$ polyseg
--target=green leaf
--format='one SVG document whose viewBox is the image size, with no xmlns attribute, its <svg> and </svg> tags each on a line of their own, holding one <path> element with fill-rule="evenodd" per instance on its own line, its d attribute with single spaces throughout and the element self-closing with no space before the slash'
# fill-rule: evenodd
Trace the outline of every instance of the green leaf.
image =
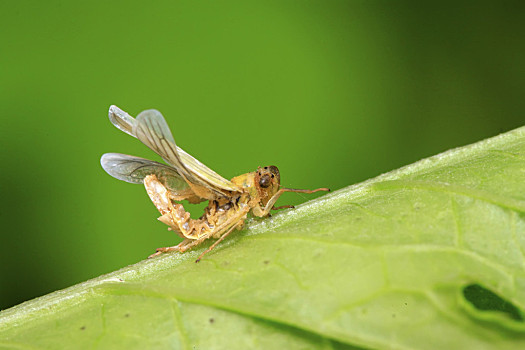
<svg viewBox="0 0 525 350">
<path fill-rule="evenodd" d="M 516 349 L 525 347 L 525 328 L 523 313 L 525 305 L 525 127 L 478 143 L 447 152 L 354 186 L 348 187 L 267 219 L 250 221 L 246 230 L 234 234 L 197 264 L 193 261 L 205 247 L 181 255 L 176 253 L 141 262 L 118 271 L 0 312 L 0 348 L 38 349 L 42 348 L 175 349 L 341 349 L 357 347 L 407 349 L 421 348 L 432 349 Z"/>
</svg>

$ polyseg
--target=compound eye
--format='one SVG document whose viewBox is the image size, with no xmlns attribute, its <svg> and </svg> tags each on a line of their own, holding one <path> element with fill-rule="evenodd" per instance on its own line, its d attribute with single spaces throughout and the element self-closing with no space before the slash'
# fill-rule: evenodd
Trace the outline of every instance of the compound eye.
<svg viewBox="0 0 525 350">
<path fill-rule="evenodd" d="M 271 182 L 270 176 L 267 174 L 266 174 L 262 176 L 259 181 L 259 186 L 262 188 L 266 188 L 270 186 Z"/>
</svg>

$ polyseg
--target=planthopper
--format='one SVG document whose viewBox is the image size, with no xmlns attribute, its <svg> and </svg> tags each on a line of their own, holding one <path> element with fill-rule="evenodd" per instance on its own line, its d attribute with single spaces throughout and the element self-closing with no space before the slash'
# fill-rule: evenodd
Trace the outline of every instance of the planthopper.
<svg viewBox="0 0 525 350">
<path fill-rule="evenodd" d="M 240 175 L 229 180 L 225 179 L 178 147 L 164 118 L 159 111 L 153 109 L 144 111 L 134 118 L 114 105 L 109 108 L 109 118 L 115 127 L 139 140 L 163 158 L 166 164 L 134 156 L 116 153 L 105 153 L 101 159 L 101 165 L 107 173 L 116 178 L 130 183 L 143 184 L 149 196 L 161 215 L 158 219 L 183 239 L 177 246 L 159 248 L 149 258 L 171 251 L 184 252 L 198 245 L 209 238 L 218 239 L 198 257 L 197 262 L 236 229 L 241 229 L 249 213 L 257 217 L 267 217 L 271 210 L 293 207 L 289 206 L 273 207 L 278 198 L 285 192 L 313 193 L 319 191 L 330 191 L 326 188 L 309 190 L 285 188 L 280 185 L 280 174 L 278 168 L 274 166 L 259 167 L 256 171 Z M 181 203 L 184 199 L 190 203 L 209 202 L 201 218 L 192 219 Z"/>
</svg>

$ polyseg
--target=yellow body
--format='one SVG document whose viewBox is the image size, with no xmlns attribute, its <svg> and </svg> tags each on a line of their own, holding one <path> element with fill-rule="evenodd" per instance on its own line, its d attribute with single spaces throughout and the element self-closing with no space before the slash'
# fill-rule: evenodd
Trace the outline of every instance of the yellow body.
<svg viewBox="0 0 525 350">
<path fill-rule="evenodd" d="M 161 213 L 159 220 L 166 224 L 185 240 L 175 247 L 159 248 L 153 256 L 172 250 L 183 252 L 211 237 L 220 238 L 228 234 L 235 228 L 241 229 L 250 210 L 253 215 L 261 217 L 268 215 L 279 193 L 279 172 L 275 166 L 260 168 L 255 172 L 248 173 L 235 177 L 230 181 L 239 189 L 228 196 L 218 197 L 210 201 L 202 217 L 197 220 L 191 219 L 189 214 L 180 203 L 174 203 L 169 191 L 155 175 L 148 175 L 143 182 L 152 201 Z"/>
</svg>

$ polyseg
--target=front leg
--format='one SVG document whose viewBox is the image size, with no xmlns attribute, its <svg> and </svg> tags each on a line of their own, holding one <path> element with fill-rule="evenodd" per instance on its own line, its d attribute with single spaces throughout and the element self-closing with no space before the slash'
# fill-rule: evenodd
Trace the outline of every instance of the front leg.
<svg viewBox="0 0 525 350">
<path fill-rule="evenodd" d="M 263 217 L 268 216 L 270 212 L 274 206 L 279 197 L 285 192 L 308 193 L 306 194 L 314 193 L 320 191 L 331 191 L 327 188 L 320 188 L 313 190 L 297 189 L 285 188 L 283 187 L 276 192 L 270 199 L 267 203 L 264 209 L 255 210 L 253 211 L 254 215 Z M 282 206 L 280 207 L 276 207 L 275 209 L 289 208 L 294 206 Z"/>
<path fill-rule="evenodd" d="M 282 205 L 284 206 L 275 207 L 275 206 L 270 209 L 273 210 L 277 210 L 286 209 L 290 209 L 290 208 L 292 209 L 296 207 L 292 205 Z"/>
</svg>

